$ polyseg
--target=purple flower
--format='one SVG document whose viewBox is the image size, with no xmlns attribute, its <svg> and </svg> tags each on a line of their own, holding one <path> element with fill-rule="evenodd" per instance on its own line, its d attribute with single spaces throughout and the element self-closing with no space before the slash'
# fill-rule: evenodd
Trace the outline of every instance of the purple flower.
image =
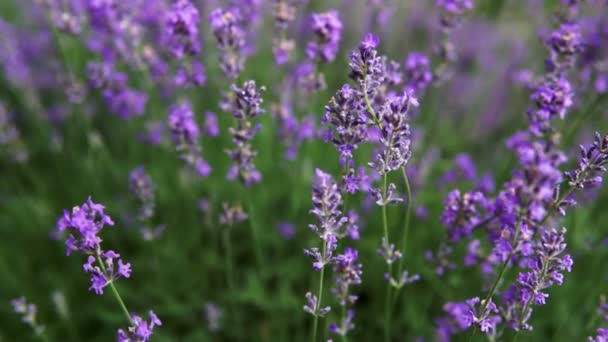
<svg viewBox="0 0 608 342">
<path fill-rule="evenodd" d="M 314 33 L 317 38 L 317 41 L 309 43 L 306 48 L 306 54 L 309 59 L 314 60 L 319 60 L 325 64 L 334 60 L 338 51 L 342 33 L 342 23 L 336 10 L 331 10 L 323 13 L 313 13 L 311 21 L 311 26 Z"/>
<path fill-rule="evenodd" d="M 216 44 L 220 52 L 220 68 L 228 78 L 234 79 L 238 77 L 244 66 L 245 60 L 245 55 L 243 51 L 245 44 L 245 33 L 243 29 L 240 25 L 241 21 L 241 13 L 238 8 L 231 8 L 225 9 L 219 8 L 210 13 L 209 20 L 213 34 L 216 40 Z"/>
<path fill-rule="evenodd" d="M 477 224 L 483 221 L 484 216 L 481 211 L 489 208 L 490 203 L 481 192 L 469 192 L 462 194 L 459 190 L 455 190 L 449 193 L 444 203 L 445 209 L 441 216 L 441 222 L 445 224 L 448 231 L 448 235 L 452 241 L 457 241 L 465 237 L 469 237 Z"/>
<path fill-rule="evenodd" d="M 380 153 L 376 154 L 374 161 L 369 163 L 370 167 L 374 168 L 377 173 L 381 175 L 399 169 L 407 164 L 411 155 L 410 145 L 411 143 L 411 133 L 407 115 L 411 106 L 418 106 L 417 100 L 411 93 L 406 90 L 399 96 L 391 96 L 378 113 L 378 120 L 381 126 L 381 135 L 380 142 L 383 147 Z"/>
<path fill-rule="evenodd" d="M 231 226 L 243 222 L 248 219 L 248 215 L 245 213 L 240 205 L 231 206 L 227 203 L 223 203 L 223 211 L 219 217 L 218 222 L 223 225 L 227 225 Z"/>
<path fill-rule="evenodd" d="M 163 142 L 165 134 L 166 127 L 163 121 L 150 121 L 145 124 L 144 131 L 138 133 L 138 139 L 143 142 L 148 144 L 155 145 L 159 145 Z"/>
<path fill-rule="evenodd" d="M 496 335 L 496 325 L 502 321 L 501 317 L 498 315 L 499 311 L 495 304 L 490 300 L 487 304 L 480 304 L 480 299 L 477 297 L 461 302 L 449 302 L 444 305 L 444 310 L 448 315 L 447 319 L 453 327 L 452 330 L 454 332 L 458 330 L 466 330 L 474 325 L 478 326 L 481 331 L 492 337 Z M 477 306 L 482 306 L 478 311 Z"/>
<path fill-rule="evenodd" d="M 163 324 L 154 313 L 152 310 L 148 312 L 150 322 L 147 322 L 139 316 L 134 314 L 131 315 L 132 325 L 133 326 L 129 326 L 127 330 L 119 329 L 118 333 L 117 342 L 127 342 L 138 341 L 144 342 L 149 340 L 153 333 L 156 326 L 160 326 Z"/>
<path fill-rule="evenodd" d="M 3 103 L 0 103 L 0 147 L 7 152 L 1 153 L 2 157 L 6 153 L 11 160 L 17 162 L 25 162 L 28 158 L 28 154 L 19 132 L 16 126 L 13 122 L 13 116 L 6 109 Z"/>
<path fill-rule="evenodd" d="M 21 316 L 22 321 L 33 329 L 34 333 L 38 335 L 43 335 L 45 327 L 37 322 L 37 307 L 34 303 L 29 303 L 25 297 L 21 295 L 21 297 L 11 300 L 11 304 L 15 313 Z"/>
<path fill-rule="evenodd" d="M 562 23 L 559 28 L 552 32 L 546 43 L 551 48 L 551 55 L 550 66 L 554 68 L 559 72 L 569 67 L 572 67 L 574 62 L 574 58 L 584 50 L 584 42 L 578 25 L 571 23 Z"/>
<path fill-rule="evenodd" d="M 452 28 L 461 21 L 465 14 L 473 9 L 473 0 L 436 0 L 436 4 L 439 8 L 441 12 L 441 23 L 444 29 L 450 29 Z"/>
<path fill-rule="evenodd" d="M 222 103 L 222 109 L 231 112 L 236 121 L 236 126 L 229 129 L 235 148 L 226 151 L 233 163 L 233 164 L 227 176 L 228 179 L 234 179 L 238 177 L 243 184 L 248 187 L 261 181 L 261 175 L 254 165 L 253 160 L 257 153 L 252 149 L 251 142 L 260 127 L 252 121 L 252 120 L 265 112 L 261 107 L 263 100 L 261 96 L 266 87 L 257 87 L 255 81 L 245 81 L 242 88 L 232 85 L 232 91 Z"/>
<path fill-rule="evenodd" d="M 105 206 L 94 203 L 89 196 L 88 200 L 79 207 L 74 207 L 71 212 L 65 210 L 64 213 L 57 222 L 57 229 L 59 233 L 66 231 L 70 232 L 66 240 L 67 256 L 73 252 L 77 252 L 88 256 L 87 260 L 83 265 L 84 272 L 91 274 L 91 285 L 90 289 L 99 295 L 103 294 L 103 289 L 112 282 L 119 278 L 129 278 L 131 273 L 130 263 L 125 263 L 119 259 L 120 255 L 111 250 L 106 251 L 102 250 L 101 245 L 102 240 L 99 235 L 105 225 L 112 226 L 114 223 L 110 217 L 104 213 Z M 118 269 L 115 273 L 115 259 L 118 259 Z"/>
<path fill-rule="evenodd" d="M 608 163 L 608 135 L 603 137 L 596 131 L 594 143 L 580 146 L 580 157 L 578 162 L 578 166 L 575 170 L 564 172 L 570 186 L 582 189 L 587 188 L 592 188 L 601 186 L 603 180 L 602 175 L 607 171 L 606 166 Z"/>
<path fill-rule="evenodd" d="M 536 106 L 536 109 L 531 109 L 528 113 L 531 123 L 530 128 L 530 132 L 536 135 L 540 135 L 544 132 L 550 130 L 551 126 L 550 122 L 555 116 L 559 116 L 563 120 L 567 111 L 573 104 L 573 92 L 570 83 L 564 78 L 559 79 L 549 79 L 538 86 L 535 90 L 531 97 Z"/>
<path fill-rule="evenodd" d="M 203 128 L 206 135 L 210 137 L 215 137 L 219 136 L 220 131 L 219 130 L 219 126 L 217 116 L 214 112 L 207 111 L 209 112 L 205 112 L 205 119 L 204 126 Z"/>
<path fill-rule="evenodd" d="M 566 230 L 563 228 L 559 230 L 553 229 L 542 229 L 540 239 L 536 245 L 534 255 L 530 258 L 527 266 L 528 270 L 519 274 L 516 282 L 503 297 L 507 312 L 507 316 L 512 318 L 509 324 L 512 329 L 517 330 L 531 330 L 531 326 L 527 322 L 531 316 L 534 305 L 545 305 L 548 294 L 543 291 L 555 284 L 562 285 L 564 271 L 570 272 L 573 262 L 570 255 L 564 255 L 566 245 L 564 236 Z"/>
<path fill-rule="evenodd" d="M 358 148 L 359 144 L 366 139 L 366 132 L 367 118 L 364 104 L 356 91 L 346 84 L 331 99 L 329 103 L 325 108 L 325 114 L 323 117 L 322 122 L 330 125 L 328 135 L 340 154 L 341 163 L 345 164 L 353 159 L 353 151 Z"/>
<path fill-rule="evenodd" d="M 191 61 L 189 65 L 182 65 L 178 70 L 174 78 L 174 82 L 176 86 L 188 88 L 192 86 L 203 86 L 206 82 L 206 78 L 205 69 L 202 63 L 195 61 Z"/>
<path fill-rule="evenodd" d="M 342 205 L 342 197 L 337 184 L 330 175 L 316 168 L 313 182 L 312 197 L 313 209 L 309 212 L 318 219 L 317 225 L 310 225 L 310 227 L 322 240 L 326 240 L 329 236 L 339 236 L 342 228 L 348 221 L 347 217 L 343 217 L 340 208 Z"/>
<path fill-rule="evenodd" d="M 140 116 L 144 114 L 147 101 L 147 94 L 128 87 L 128 75 L 114 70 L 114 66 L 110 63 L 102 62 L 104 63 L 91 62 L 87 64 L 87 74 L 90 85 L 94 88 L 102 90 L 103 97 L 111 111 L 123 119 L 128 119 L 134 116 Z"/>
<path fill-rule="evenodd" d="M 405 61 L 404 74 L 406 86 L 412 89 L 417 94 L 423 93 L 433 80 L 433 78 L 430 59 L 424 54 L 417 52 L 412 52 L 407 57 Z"/>
<path fill-rule="evenodd" d="M 165 35 L 164 39 L 166 45 L 173 56 L 178 59 L 182 59 L 186 55 L 198 55 L 200 52 L 200 38 L 198 32 L 198 28 L 200 21 L 199 13 L 196 7 L 188 0 L 177 0 L 172 5 L 167 17 L 164 33 Z"/>
<path fill-rule="evenodd" d="M 223 310 L 214 303 L 209 302 L 205 304 L 204 309 L 205 317 L 209 331 L 214 332 L 219 331 L 221 327 L 220 322 L 223 315 Z"/>
<path fill-rule="evenodd" d="M 134 196 L 140 204 L 138 218 L 140 221 L 145 221 L 151 218 L 154 214 L 154 185 L 150 177 L 146 174 L 144 166 L 139 166 L 139 167 L 131 171 L 129 175 L 129 190 Z"/>
<path fill-rule="evenodd" d="M 305 296 L 306 300 L 306 303 L 303 308 L 304 312 L 308 313 L 314 316 L 322 317 L 326 315 L 331 309 L 328 305 L 328 307 L 319 308 L 318 305 L 318 301 L 317 297 L 310 292 L 307 292 Z"/>
<path fill-rule="evenodd" d="M 296 234 L 294 225 L 288 222 L 282 222 L 277 225 L 277 230 L 281 236 L 284 240 L 292 240 Z"/>
<path fill-rule="evenodd" d="M 275 0 L 273 8 L 273 16 L 275 20 L 275 26 L 277 31 L 273 40 L 273 51 L 275 63 L 278 65 L 283 65 L 289 61 L 291 52 L 292 52 L 295 46 L 295 40 L 287 38 L 287 31 L 289 24 L 293 22 L 296 16 L 295 0 Z"/>
<path fill-rule="evenodd" d="M 194 114 L 192 110 L 191 105 L 187 102 L 183 102 L 173 106 L 169 109 L 168 121 L 168 125 L 171 131 L 171 138 L 181 158 L 191 170 L 201 177 L 206 177 L 211 173 L 211 168 L 201 155 L 201 147 L 198 141 L 200 134 L 200 130 L 194 118 Z"/>
</svg>

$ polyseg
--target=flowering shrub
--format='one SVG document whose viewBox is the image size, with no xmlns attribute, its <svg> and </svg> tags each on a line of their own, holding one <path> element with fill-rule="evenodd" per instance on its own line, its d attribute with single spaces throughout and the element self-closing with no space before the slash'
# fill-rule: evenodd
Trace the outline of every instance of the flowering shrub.
<svg viewBox="0 0 608 342">
<path fill-rule="evenodd" d="M 605 262 L 608 243 L 606 226 L 608 196 L 603 184 L 608 165 L 608 3 L 598 0 L 494 1 L 283 0 L 48 0 L 0 2 L 0 172 L 0 256 L 1 304 L 0 340 L 85 341 L 440 341 L 608 341 Z"/>
</svg>

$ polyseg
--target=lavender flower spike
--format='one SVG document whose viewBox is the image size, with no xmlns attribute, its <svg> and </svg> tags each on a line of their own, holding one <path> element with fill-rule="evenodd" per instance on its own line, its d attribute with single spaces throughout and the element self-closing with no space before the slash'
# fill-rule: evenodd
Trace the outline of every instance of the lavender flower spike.
<svg viewBox="0 0 608 342">
<path fill-rule="evenodd" d="M 132 324 L 126 331 L 122 329 L 118 329 L 118 335 L 117 342 L 144 342 L 149 340 L 153 333 L 155 326 L 160 326 L 163 324 L 153 311 L 149 311 L 149 315 L 150 323 L 147 322 L 139 316 L 134 314 L 131 317 Z"/>
<path fill-rule="evenodd" d="M 227 153 L 234 163 L 227 176 L 228 179 L 234 179 L 238 177 L 243 184 L 248 187 L 261 181 L 261 174 L 256 168 L 253 161 L 257 153 L 252 148 L 251 143 L 260 126 L 251 121 L 265 112 L 261 107 L 263 101 L 261 94 L 265 91 L 265 87 L 257 87 L 255 81 L 245 81 L 242 88 L 233 85 L 231 93 L 222 101 L 222 109 L 231 112 L 236 120 L 236 126 L 229 129 L 235 148 L 231 150 L 227 150 Z"/>
<path fill-rule="evenodd" d="M 21 316 L 24 323 L 31 327 L 36 335 L 41 335 L 44 333 L 45 327 L 37 322 L 37 307 L 34 303 L 29 303 L 24 296 L 11 300 L 11 304 L 14 312 Z"/>
<path fill-rule="evenodd" d="M 238 8 L 231 8 L 225 9 L 219 8 L 210 13 L 209 18 L 212 31 L 216 40 L 216 45 L 220 52 L 220 68 L 228 78 L 236 79 L 244 67 L 245 59 L 245 55 L 243 50 L 245 46 L 245 33 L 243 29 L 240 25 L 241 21 L 241 14 Z"/>
<path fill-rule="evenodd" d="M 306 55 L 311 60 L 318 60 L 324 63 L 330 62 L 334 60 L 338 51 L 341 38 L 343 25 L 336 10 L 331 10 L 324 13 L 316 13 L 312 15 L 311 25 L 312 29 L 318 40 L 315 42 L 310 42 L 306 48 Z"/>
<path fill-rule="evenodd" d="M 194 118 L 194 114 L 192 110 L 191 105 L 187 102 L 183 102 L 179 104 L 172 106 L 169 111 L 168 120 L 169 127 L 171 131 L 171 139 L 175 146 L 182 160 L 197 174 L 201 177 L 206 177 L 211 173 L 211 168 L 207 161 L 201 155 L 201 148 L 198 141 L 200 134 L 200 129 Z"/>
</svg>

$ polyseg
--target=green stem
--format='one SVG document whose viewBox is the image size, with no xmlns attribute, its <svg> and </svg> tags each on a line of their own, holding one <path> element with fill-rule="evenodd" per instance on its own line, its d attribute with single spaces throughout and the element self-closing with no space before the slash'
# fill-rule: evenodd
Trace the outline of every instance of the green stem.
<svg viewBox="0 0 608 342">
<path fill-rule="evenodd" d="M 392 294 L 392 288 L 390 282 L 390 277 L 392 277 L 392 263 L 387 263 L 389 281 L 387 281 L 387 290 L 385 300 L 385 321 L 384 319 L 385 340 L 388 341 L 390 340 L 391 321 L 391 308 L 390 306 Z M 387 206 L 386 204 L 382 206 L 382 214 L 383 230 L 384 238 L 387 244 L 389 244 L 388 220 L 387 213 Z M 383 198 L 386 198 L 387 189 L 388 185 L 388 175 L 389 174 L 385 173 L 383 179 L 383 187 L 382 194 Z"/>
<path fill-rule="evenodd" d="M 254 250 L 257 268 L 259 273 L 262 271 L 263 261 L 263 256 L 257 226 L 258 228 L 251 192 L 246 190 L 249 210 L 248 216 L 249 214 L 250 225 L 249 223 L 254 244 Z"/>
<path fill-rule="evenodd" d="M 224 228 L 223 237 L 223 243 L 226 255 L 225 256 L 226 278 L 226 282 L 229 290 L 232 292 L 234 291 L 233 265 L 232 244 L 231 246 L 230 231 L 231 227 Z"/>
<path fill-rule="evenodd" d="M 412 194 L 409 180 L 407 174 L 405 166 L 401 167 L 402 174 L 406 189 L 407 196 L 406 213 L 404 229 L 401 245 L 401 250 L 403 257 L 399 261 L 398 271 L 397 276 L 399 277 L 403 269 L 403 260 L 405 256 L 407 241 L 409 233 L 410 224 L 412 207 Z"/>
<path fill-rule="evenodd" d="M 317 301 L 314 313 L 313 327 L 312 338 L 312 342 L 317 342 L 318 320 L 319 316 L 318 314 L 321 306 L 323 294 L 323 288 L 324 278 L 325 264 L 320 271 L 320 275 L 318 291 Z M 324 240 L 323 243 L 322 256 L 323 262 L 326 257 L 326 244 Z"/>
<path fill-rule="evenodd" d="M 111 290 L 121 309 L 125 315 L 130 325 L 134 325 L 130 314 L 124 302 L 121 297 L 112 280 L 110 280 L 109 283 Z M 97 259 L 97 261 L 104 275 L 106 274 L 106 269 L 104 264 L 100 256 L 98 254 Z"/>
</svg>

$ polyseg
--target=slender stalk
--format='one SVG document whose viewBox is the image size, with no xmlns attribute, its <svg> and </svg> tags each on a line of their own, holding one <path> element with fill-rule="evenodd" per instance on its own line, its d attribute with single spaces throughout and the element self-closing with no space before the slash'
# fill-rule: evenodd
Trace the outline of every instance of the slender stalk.
<svg viewBox="0 0 608 342">
<path fill-rule="evenodd" d="M 231 292 L 234 291 L 234 282 L 233 267 L 233 263 L 232 246 L 230 236 L 230 231 L 231 227 L 226 227 L 222 235 L 223 237 L 223 243 L 226 255 L 225 254 L 226 280 L 228 288 Z"/>
<path fill-rule="evenodd" d="M 318 314 L 321 306 L 323 294 L 323 288 L 324 278 L 325 264 L 320 271 L 320 275 L 318 291 L 317 301 L 314 314 L 313 327 L 312 338 L 312 342 L 317 342 L 318 320 L 319 317 Z M 324 261 L 326 257 L 326 244 L 324 240 L 323 242 L 322 257 Z"/>
<path fill-rule="evenodd" d="M 410 185 L 405 166 L 401 167 L 402 174 L 406 189 L 407 196 L 406 213 L 403 235 L 401 245 L 401 251 L 404 257 L 405 256 L 407 240 L 408 238 L 410 225 L 412 206 L 412 194 Z M 403 256 L 399 261 L 398 271 L 397 276 L 399 277 L 403 269 Z"/>
<path fill-rule="evenodd" d="M 126 317 L 130 325 L 134 325 L 130 314 L 124 302 L 121 297 L 112 280 L 110 282 L 109 280 L 109 285 L 114 296 Z M 100 256 L 98 254 L 97 259 L 97 261 L 104 275 L 106 274 L 106 269 L 104 264 Z"/>
<path fill-rule="evenodd" d="M 385 301 L 385 318 L 384 322 L 385 338 L 386 342 L 390 341 L 391 320 L 391 308 L 392 288 L 389 280 L 387 283 L 387 289 Z M 367 111 L 371 114 L 374 123 L 379 129 L 383 129 L 382 123 L 379 120 L 372 106 L 367 93 L 367 88 L 364 82 L 363 91 L 364 89 L 364 99 Z M 387 244 L 390 244 L 388 229 L 387 206 L 386 204 L 382 206 L 383 234 Z M 383 179 L 383 186 L 382 195 L 384 199 L 386 196 L 388 185 L 388 175 L 385 171 Z M 387 263 L 389 278 L 392 277 L 392 263 Z M 389 140 L 389 147 L 392 143 L 392 135 Z M 388 162 L 385 159 L 385 164 Z"/>
<path fill-rule="evenodd" d="M 385 333 L 385 340 L 388 341 L 390 340 L 391 321 L 391 311 L 392 311 L 390 306 L 392 294 L 392 288 L 389 281 L 387 281 L 387 289 L 385 301 L 385 327 L 384 325 Z M 382 205 L 382 217 L 384 238 L 387 244 L 389 243 L 388 221 L 387 212 L 387 205 Z M 383 198 L 386 198 L 387 189 L 388 185 L 388 175 L 389 174 L 385 173 L 383 179 Z M 392 278 L 392 263 L 387 263 L 388 271 L 388 276 Z"/>
<path fill-rule="evenodd" d="M 262 271 L 263 261 L 263 256 L 257 227 L 258 227 L 252 198 L 251 191 L 246 191 L 247 195 L 249 216 L 250 224 L 249 223 L 254 244 L 254 250 L 257 268 L 259 273 Z"/>
</svg>

